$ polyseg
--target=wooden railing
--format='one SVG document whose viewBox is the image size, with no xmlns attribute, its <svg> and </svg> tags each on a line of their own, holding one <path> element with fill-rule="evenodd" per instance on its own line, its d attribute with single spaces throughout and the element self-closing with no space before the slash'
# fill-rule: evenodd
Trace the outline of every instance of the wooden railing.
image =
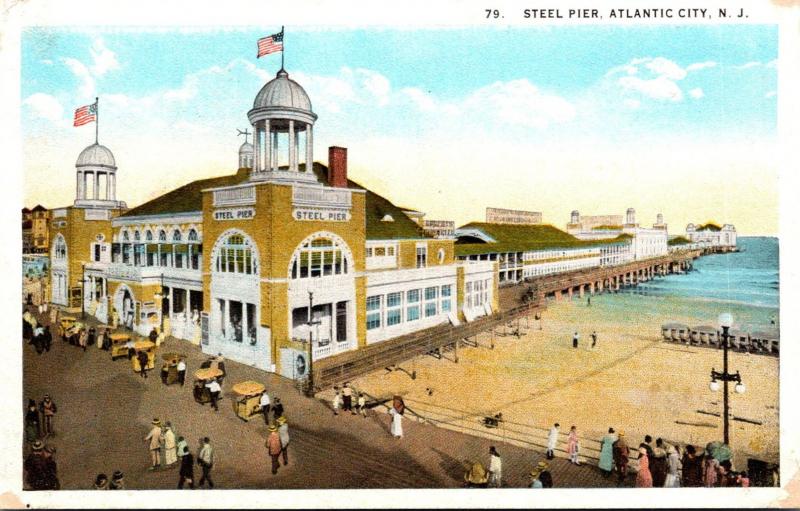
<svg viewBox="0 0 800 511">
<path fill-rule="evenodd" d="M 456 326 L 444 324 L 407 335 L 370 345 L 355 351 L 351 351 L 315 362 L 313 370 L 313 384 L 315 392 L 356 378 L 375 370 L 402 363 L 416 356 L 427 354 L 487 331 L 533 312 L 544 307 L 538 301 L 488 316 L 481 317 L 474 321 Z"/>
</svg>

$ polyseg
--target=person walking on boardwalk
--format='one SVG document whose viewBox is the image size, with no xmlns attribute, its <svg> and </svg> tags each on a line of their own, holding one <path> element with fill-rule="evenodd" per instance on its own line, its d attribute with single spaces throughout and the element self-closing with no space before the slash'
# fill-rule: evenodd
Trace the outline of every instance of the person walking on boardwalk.
<svg viewBox="0 0 800 511">
<path fill-rule="evenodd" d="M 366 406 L 366 402 L 365 395 L 359 391 L 356 409 L 359 415 L 360 414 L 365 418 L 367 417 Z"/>
<path fill-rule="evenodd" d="M 140 376 L 145 379 L 147 378 L 147 367 L 149 362 L 147 353 L 144 351 L 140 351 L 136 354 L 140 367 Z"/>
<path fill-rule="evenodd" d="M 269 393 L 265 391 L 262 394 L 259 402 L 260 410 L 263 415 L 264 421 L 265 421 L 265 425 L 269 426 L 270 399 Z"/>
<path fill-rule="evenodd" d="M 341 396 L 339 392 L 338 387 L 334 387 L 334 389 L 335 393 L 333 398 L 332 399 L 332 406 L 333 412 L 336 417 L 339 413 L 339 409 L 341 405 Z"/>
<path fill-rule="evenodd" d="M 202 441 L 202 447 L 198 455 L 198 463 L 201 467 L 202 471 L 202 475 L 200 480 L 198 486 L 202 488 L 207 480 L 210 489 L 214 489 L 214 484 L 211 478 L 210 473 L 214 463 L 214 450 L 210 444 L 210 440 L 208 437 L 204 437 Z"/>
<path fill-rule="evenodd" d="M 611 474 L 614 468 L 613 445 L 617 439 L 614 428 L 609 428 L 608 434 L 603 437 L 601 441 L 601 449 L 598 463 L 598 467 L 603 473 L 604 477 L 608 478 Z"/>
<path fill-rule="evenodd" d="M 161 427 L 161 423 L 158 418 L 154 418 L 151 422 L 152 428 L 144 439 L 148 444 L 151 461 L 151 466 L 148 470 L 155 470 L 160 467 L 160 458 L 159 454 L 160 448 L 160 441 L 162 432 Z"/>
<path fill-rule="evenodd" d="M 105 473 L 101 473 L 97 475 L 95 480 L 94 487 L 95 490 L 109 490 L 109 483 L 108 478 Z"/>
<path fill-rule="evenodd" d="M 570 458 L 570 462 L 576 465 L 580 465 L 580 462 L 578 461 L 579 447 L 579 440 L 577 434 L 576 426 L 572 425 L 570 429 L 570 432 L 568 436 L 568 441 L 567 450 L 569 454 Z"/>
<path fill-rule="evenodd" d="M 343 411 L 345 412 L 350 411 L 348 412 L 354 413 L 352 409 L 352 389 L 349 382 L 345 382 L 342 390 L 343 404 Z"/>
<path fill-rule="evenodd" d="M 267 438 L 265 446 L 271 459 L 272 467 L 272 473 L 273 475 L 277 474 L 279 467 L 279 457 L 282 450 L 280 438 L 278 433 L 278 429 L 273 423 L 269 427 L 269 434 Z"/>
<path fill-rule="evenodd" d="M 392 418 L 390 431 L 393 436 L 398 439 L 403 437 L 402 421 L 403 417 L 404 405 L 401 399 L 400 400 L 396 395 L 393 406 L 390 408 L 389 412 Z"/>
<path fill-rule="evenodd" d="M 25 437 L 27 442 L 32 443 L 38 441 L 41 435 L 41 428 L 39 412 L 35 400 L 29 398 L 27 411 L 25 415 Z"/>
<path fill-rule="evenodd" d="M 278 434 L 280 439 L 281 445 L 281 453 L 283 461 L 284 466 L 288 465 L 288 448 L 290 439 L 289 434 L 288 424 L 285 416 L 282 416 L 277 419 L 276 423 L 278 427 Z"/>
<path fill-rule="evenodd" d="M 642 445 L 639 449 L 638 470 L 635 485 L 638 488 L 649 488 L 653 487 L 653 481 L 649 466 L 649 458 L 646 450 Z"/>
<path fill-rule="evenodd" d="M 591 335 L 592 342 L 591 345 L 591 349 L 595 349 L 597 342 L 597 335 L 596 331 L 593 331 Z"/>
<path fill-rule="evenodd" d="M 178 380 L 183 388 L 185 383 L 185 379 L 186 375 L 187 367 L 185 360 L 182 356 L 177 363 L 177 368 Z"/>
<path fill-rule="evenodd" d="M 675 446 L 669 444 L 666 449 L 667 453 L 667 473 L 664 486 L 668 488 L 676 488 L 680 487 L 680 475 L 681 463 L 678 451 Z"/>
<path fill-rule="evenodd" d="M 573 348 L 578 348 L 579 336 L 578 332 L 576 331 L 573 336 L 572 341 Z"/>
<path fill-rule="evenodd" d="M 176 438 L 170 422 L 166 422 L 164 431 L 162 435 L 164 447 L 164 458 L 165 466 L 170 467 L 177 463 Z"/>
<path fill-rule="evenodd" d="M 653 450 L 652 456 L 649 460 L 650 468 L 654 487 L 664 487 L 667 473 L 667 451 L 665 450 L 663 440 L 659 437 L 656 441 L 656 446 Z"/>
<path fill-rule="evenodd" d="M 502 482 L 502 461 L 500 456 L 495 447 L 496 446 L 491 446 L 489 450 L 490 455 L 489 472 L 489 485 L 500 489 Z"/>
<path fill-rule="evenodd" d="M 620 431 L 617 439 L 613 444 L 613 455 L 615 468 L 618 476 L 618 485 L 622 485 L 624 482 L 627 475 L 627 470 L 630 452 L 626 442 L 624 431 Z"/>
<path fill-rule="evenodd" d="M 49 394 L 45 394 L 42 401 L 39 405 L 40 410 L 42 414 L 44 428 L 42 433 L 46 436 L 50 436 L 54 435 L 53 421 L 54 417 L 57 412 L 57 407 L 55 403 L 51 398 Z"/>
<path fill-rule="evenodd" d="M 277 420 L 280 416 L 284 415 L 284 408 L 279 397 L 274 397 L 274 404 L 272 409 L 274 420 Z"/>
<path fill-rule="evenodd" d="M 548 436 L 548 441 L 546 453 L 547 459 L 554 459 L 554 452 L 557 445 L 559 433 L 560 424 L 556 422 L 551 429 Z"/>
<path fill-rule="evenodd" d="M 44 444 L 38 440 L 33 443 L 31 452 L 26 458 L 23 464 L 24 480 L 28 487 L 32 490 L 52 490 L 57 489 L 58 485 L 56 464 L 53 458 L 45 453 Z"/>
<path fill-rule="evenodd" d="M 123 471 L 117 470 L 112 474 L 112 478 L 109 487 L 110 490 L 126 490 Z"/>
<path fill-rule="evenodd" d="M 194 457 L 189 450 L 188 445 L 183 441 L 184 450 L 180 451 L 180 465 L 178 489 L 183 489 L 184 484 L 188 483 L 190 489 L 194 489 L 194 472 L 193 468 L 194 462 Z"/>
<path fill-rule="evenodd" d="M 681 486 L 686 487 L 703 487 L 703 458 L 701 453 L 698 457 L 695 446 L 690 444 L 686 446 L 682 461 L 682 477 Z"/>
<path fill-rule="evenodd" d="M 220 384 L 216 378 L 212 378 L 210 382 L 205 385 L 209 390 L 211 401 L 211 405 L 214 410 L 219 412 L 218 404 L 218 400 L 221 392 L 221 388 Z"/>
</svg>

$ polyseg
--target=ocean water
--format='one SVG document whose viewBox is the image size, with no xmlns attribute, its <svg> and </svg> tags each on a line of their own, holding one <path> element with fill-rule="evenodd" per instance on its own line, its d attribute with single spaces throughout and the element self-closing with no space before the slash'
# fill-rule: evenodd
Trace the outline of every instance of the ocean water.
<svg viewBox="0 0 800 511">
<path fill-rule="evenodd" d="M 779 258 L 778 239 L 771 237 L 740 237 L 737 242 L 740 252 L 704 256 L 694 261 L 693 270 L 687 273 L 660 277 L 633 287 L 621 289 L 619 293 L 598 295 L 592 298 L 592 307 L 600 307 L 619 320 L 637 322 L 652 322 L 657 323 L 671 320 L 687 323 L 691 326 L 702 324 L 716 326 L 719 313 L 730 312 L 734 317 L 734 328 L 750 331 L 773 330 L 779 326 Z"/>
</svg>

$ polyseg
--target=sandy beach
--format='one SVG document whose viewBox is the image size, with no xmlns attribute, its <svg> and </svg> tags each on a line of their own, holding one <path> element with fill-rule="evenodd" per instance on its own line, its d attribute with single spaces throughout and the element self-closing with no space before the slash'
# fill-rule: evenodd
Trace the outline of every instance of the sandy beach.
<svg viewBox="0 0 800 511">
<path fill-rule="evenodd" d="M 547 429 L 555 422 L 559 422 L 565 435 L 576 424 L 586 456 L 590 457 L 609 426 L 625 431 L 630 443 L 640 443 L 646 433 L 673 442 L 701 445 L 722 438 L 722 418 L 701 413 L 697 410 L 721 414 L 723 393 L 709 390 L 710 370 L 722 368 L 722 351 L 661 342 L 660 323 L 677 320 L 697 325 L 697 318 L 676 316 L 660 318 L 618 311 L 612 295 L 595 296 L 590 307 L 585 300 L 550 302 L 541 326 L 532 319 L 521 337 L 494 335 L 494 349 L 490 348 L 492 336 L 486 333 L 478 338 L 479 347 L 462 347 L 458 352 L 459 362 L 454 364 L 452 351 L 441 360 L 427 355 L 402 364 L 403 369 L 417 374 L 416 381 L 403 371 L 379 371 L 352 382 L 353 386 L 375 396 L 402 395 L 410 408 L 445 427 L 497 435 L 542 446 Z M 777 462 L 779 449 L 779 360 L 774 357 L 730 352 L 730 370 L 739 370 L 748 390 L 743 394 L 730 393 L 731 415 L 763 423 L 759 425 L 732 420 L 730 434 L 736 460 L 743 465 L 747 456 Z M 508 431 L 488 430 L 481 425 L 482 417 L 502 412 Z M 573 349 L 571 339 L 576 329 L 580 335 L 579 349 Z M 596 349 L 590 349 L 592 329 L 599 335 Z M 706 322 L 714 325 L 714 317 Z"/>
</svg>

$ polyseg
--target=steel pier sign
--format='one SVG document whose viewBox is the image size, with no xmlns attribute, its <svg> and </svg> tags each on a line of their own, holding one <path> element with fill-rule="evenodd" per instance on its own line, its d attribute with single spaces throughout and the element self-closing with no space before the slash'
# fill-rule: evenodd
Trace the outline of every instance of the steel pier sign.
<svg viewBox="0 0 800 511">
<path fill-rule="evenodd" d="M 341 209 L 323 208 L 293 208 L 293 216 L 295 220 L 304 221 L 317 221 L 340 222 L 346 222 L 350 220 L 351 216 L 349 212 Z"/>
<path fill-rule="evenodd" d="M 249 207 L 244 207 L 240 208 L 232 208 L 218 209 L 213 212 L 214 220 L 220 221 L 231 220 L 241 220 L 254 218 L 255 214 L 255 208 Z"/>
</svg>

